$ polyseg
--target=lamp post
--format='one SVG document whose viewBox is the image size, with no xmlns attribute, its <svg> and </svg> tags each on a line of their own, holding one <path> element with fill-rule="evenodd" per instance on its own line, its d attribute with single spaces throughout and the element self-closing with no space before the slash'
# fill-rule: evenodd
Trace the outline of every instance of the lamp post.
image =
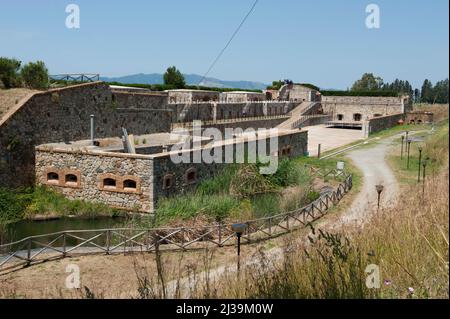
<svg viewBox="0 0 450 319">
<path fill-rule="evenodd" d="M 403 150 L 404 140 L 405 138 L 402 134 L 401 139 L 401 161 L 403 158 Z"/>
<path fill-rule="evenodd" d="M 237 267 L 238 273 L 240 270 L 240 246 L 241 240 L 240 240 L 242 235 L 245 231 L 247 229 L 247 225 L 245 224 L 240 223 L 238 224 L 233 224 L 232 227 L 232 232 L 233 230 L 236 234 L 237 238 L 237 254 L 238 258 Z"/>
<path fill-rule="evenodd" d="M 410 164 L 409 166 L 410 162 L 410 147 L 412 140 L 410 139 L 408 140 L 407 141 L 407 170 L 409 170 Z"/>
<path fill-rule="evenodd" d="M 423 182 L 422 197 L 424 200 L 425 188 L 426 171 L 426 166 L 427 166 L 429 159 L 429 157 L 427 157 L 423 162 L 422 164 L 423 168 Z"/>
<path fill-rule="evenodd" d="M 418 148 L 419 154 L 419 158 L 418 173 L 418 183 L 420 183 L 421 170 L 421 166 L 422 152 L 423 151 L 422 147 L 419 146 Z"/>
<path fill-rule="evenodd" d="M 377 205 L 379 210 L 380 206 L 380 201 L 381 193 L 383 192 L 384 188 L 384 186 L 380 184 L 375 186 L 376 188 L 376 190 L 378 194 L 378 203 Z"/>
</svg>

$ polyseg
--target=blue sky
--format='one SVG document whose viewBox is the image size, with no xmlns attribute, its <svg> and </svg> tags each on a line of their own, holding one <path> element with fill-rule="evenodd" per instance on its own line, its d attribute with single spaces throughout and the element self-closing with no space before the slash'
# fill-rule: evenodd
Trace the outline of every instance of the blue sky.
<svg viewBox="0 0 450 319">
<path fill-rule="evenodd" d="M 287 78 L 300 82 L 309 82 L 324 88 L 346 89 L 365 72 L 373 72 L 388 81 L 398 78 L 410 80 L 415 86 L 420 86 L 426 77 L 434 82 L 448 77 L 449 63 L 449 0 L 339 0 L 260 0 L 256 8 L 223 56 L 209 75 L 225 80 L 246 80 L 266 82 Z M 254 0 L 130 0 L 126 1 L 86 0 L 42 0 L 38 1 L 16 0 L 2 3 L 0 14 L 0 56 L 15 57 L 25 62 L 39 59 L 45 61 L 51 73 L 99 73 L 104 76 L 117 76 L 138 73 L 161 73 L 170 65 L 175 65 L 184 73 L 203 74 L 223 47 L 252 4 Z M 376 3 L 381 8 L 381 29 L 366 29 L 366 5 Z M 81 29 L 66 29 L 66 6 L 71 3 L 78 4 L 81 12 Z"/>
</svg>

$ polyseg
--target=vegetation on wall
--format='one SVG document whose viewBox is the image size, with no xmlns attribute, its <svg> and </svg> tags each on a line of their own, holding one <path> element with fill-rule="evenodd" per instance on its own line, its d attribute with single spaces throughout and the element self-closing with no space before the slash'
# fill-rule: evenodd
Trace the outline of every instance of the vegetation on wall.
<svg viewBox="0 0 450 319">
<path fill-rule="evenodd" d="M 248 220 L 292 210 L 302 207 L 318 198 L 319 194 L 313 188 L 313 178 L 308 167 L 312 165 L 325 169 L 332 169 L 335 165 L 335 160 L 325 160 L 321 161 L 311 158 L 300 157 L 295 159 L 285 159 L 280 161 L 277 172 L 272 175 L 261 175 L 258 168 L 260 164 L 244 164 L 227 167 L 213 178 L 201 182 L 195 191 L 179 196 L 164 198 L 159 201 L 156 216 L 155 225 L 174 224 L 182 223 L 188 219 L 199 218 L 205 219 L 210 223 L 216 221 L 237 221 Z"/>
</svg>

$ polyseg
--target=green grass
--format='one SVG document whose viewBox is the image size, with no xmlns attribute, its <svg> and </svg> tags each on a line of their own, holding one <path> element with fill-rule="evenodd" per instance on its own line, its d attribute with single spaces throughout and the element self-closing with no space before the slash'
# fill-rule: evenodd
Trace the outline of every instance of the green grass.
<svg viewBox="0 0 450 319">
<path fill-rule="evenodd" d="M 229 220 L 238 221 L 270 216 L 308 204 L 318 198 L 319 194 L 311 189 L 312 183 L 312 178 L 310 170 L 311 166 L 324 170 L 330 170 L 336 167 L 337 160 L 333 159 L 320 161 L 314 158 L 299 157 L 294 159 L 280 161 L 277 172 L 272 175 L 260 175 L 258 165 L 250 164 L 234 165 L 226 168 L 214 177 L 201 182 L 195 191 L 179 196 L 164 198 L 159 201 L 153 226 L 157 226 L 189 220 L 200 217 L 205 218 L 210 222 Z M 343 160 L 347 163 L 347 169 L 355 170 L 348 158 Z M 283 192 L 286 188 L 291 188 L 290 197 L 286 198 Z M 358 185 L 359 176 L 355 173 L 355 184 Z"/>
<path fill-rule="evenodd" d="M 79 200 L 69 200 L 61 194 L 42 186 L 41 187 L 21 189 L 17 190 L 0 189 L 0 223 L 6 224 L 18 221 L 27 218 L 31 218 L 35 215 L 43 215 L 66 216 L 71 215 L 88 217 L 107 216 L 116 216 L 121 214 L 121 212 L 106 205 Z"/>
<path fill-rule="evenodd" d="M 406 146 L 404 143 L 404 149 L 403 160 L 401 157 L 401 142 L 400 138 L 395 140 L 395 150 L 389 155 L 388 159 L 401 183 L 410 184 L 418 181 L 419 163 L 419 146 L 423 147 L 421 164 L 425 160 L 423 159 L 429 158 L 426 168 L 426 175 L 431 175 L 436 174 L 445 163 L 447 157 L 444 150 L 448 148 L 449 124 L 448 119 L 435 126 L 436 132 L 430 135 L 428 132 L 420 135 L 416 135 L 416 137 L 421 136 L 424 138 L 424 142 L 412 143 L 410 148 L 409 169 L 407 163 L 408 163 L 407 158 Z M 421 180 L 423 175 L 423 166 L 421 166 Z"/>
</svg>

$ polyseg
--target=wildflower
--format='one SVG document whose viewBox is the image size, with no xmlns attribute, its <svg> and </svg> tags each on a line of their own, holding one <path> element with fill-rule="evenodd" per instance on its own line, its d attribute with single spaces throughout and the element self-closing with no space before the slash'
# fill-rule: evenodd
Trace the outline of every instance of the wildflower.
<svg viewBox="0 0 450 319">
<path fill-rule="evenodd" d="M 411 295 L 412 294 L 414 293 L 414 288 L 410 287 L 409 286 L 408 291 Z"/>
<path fill-rule="evenodd" d="M 384 280 L 384 284 L 387 286 L 389 286 L 393 283 L 392 282 L 391 280 L 386 280 L 388 279 Z"/>
</svg>

